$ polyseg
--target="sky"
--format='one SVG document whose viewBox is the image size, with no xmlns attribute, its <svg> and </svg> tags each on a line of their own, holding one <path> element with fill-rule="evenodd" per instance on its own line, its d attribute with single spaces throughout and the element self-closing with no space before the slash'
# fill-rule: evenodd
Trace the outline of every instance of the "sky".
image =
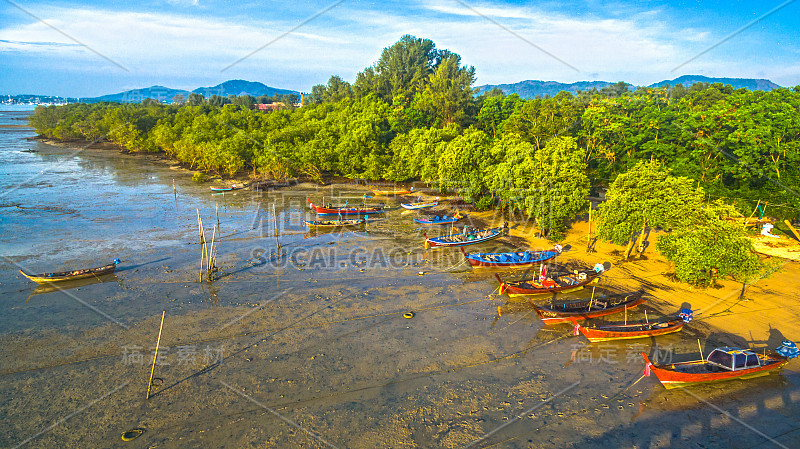
<svg viewBox="0 0 800 449">
<path fill-rule="evenodd" d="M 376 62 L 383 48 L 390 46 L 406 34 L 431 39 L 437 47 L 460 54 L 463 64 L 476 67 L 477 85 L 536 80 L 567 82 L 598 80 L 646 85 L 687 74 L 721 77 L 765 78 L 785 87 L 800 84 L 800 0 L 623 1 L 537 1 L 417 0 L 373 2 L 352 0 L 299 1 L 295 0 L 241 1 L 199 0 L 134 1 L 60 0 L 52 1 L 0 0 L 0 94 L 35 94 L 79 97 L 96 96 L 156 85 L 189 90 L 233 79 L 257 80 L 269 86 L 306 92 L 315 84 L 324 84 L 332 74 L 354 82 L 357 73 Z"/>
</svg>

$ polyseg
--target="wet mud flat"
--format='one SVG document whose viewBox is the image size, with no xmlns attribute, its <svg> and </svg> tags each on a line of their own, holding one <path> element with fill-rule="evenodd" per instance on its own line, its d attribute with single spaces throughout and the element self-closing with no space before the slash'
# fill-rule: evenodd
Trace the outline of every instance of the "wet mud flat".
<svg viewBox="0 0 800 449">
<path fill-rule="evenodd" d="M 469 270 L 458 250 L 424 251 L 420 229 L 393 199 L 380 200 L 395 208 L 360 231 L 308 233 L 300 223 L 311 216 L 305 199 L 360 197 L 366 190 L 351 186 L 297 186 L 277 192 L 214 195 L 163 167 L 150 166 L 127 155 L 85 152 L 64 163 L 64 150 L 37 146 L 40 164 L 58 164 L 64 178 L 91 182 L 94 200 L 58 187 L 45 198 L 40 188 L 30 187 L 2 199 L 38 208 L 12 217 L 19 229 L 57 226 L 58 232 L 32 234 L 25 240 L 4 234 L 14 252 L 2 258 L 3 313 L 0 318 L 0 420 L 0 447 L 346 447 L 351 448 L 498 447 L 742 447 L 797 446 L 800 391 L 796 360 L 778 375 L 666 392 L 653 378 L 642 378 L 641 351 L 678 361 L 697 354 L 697 338 L 708 348 L 738 338 L 699 319 L 680 333 L 657 338 L 591 345 L 565 325 L 544 327 L 527 301 L 498 296 L 494 273 Z M 110 256 L 124 259 L 113 277 L 63 290 L 42 291 L 14 271 L 17 265 L 33 269 L 102 265 Z M 220 210 L 219 269 L 212 282 L 200 281 L 197 213 L 213 225 Z M 166 311 L 152 398 L 145 399 L 162 309 Z M 651 318 L 674 312 L 657 290 L 647 289 L 653 300 L 645 308 Z M 608 276 L 601 288 L 630 288 L 626 280 Z M 122 442 L 122 433 L 137 427 L 145 430 L 136 440 Z M 52 219 L 44 208 L 57 206 L 73 212 Z M 494 242 L 469 251 L 503 250 L 508 243 Z M 280 250 L 274 240 L 274 221 L 278 222 Z M 629 311 L 629 319 L 643 319 L 643 311 Z M 171 189 L 176 176 L 177 199 Z M 590 295 L 589 288 L 573 295 Z"/>
</svg>

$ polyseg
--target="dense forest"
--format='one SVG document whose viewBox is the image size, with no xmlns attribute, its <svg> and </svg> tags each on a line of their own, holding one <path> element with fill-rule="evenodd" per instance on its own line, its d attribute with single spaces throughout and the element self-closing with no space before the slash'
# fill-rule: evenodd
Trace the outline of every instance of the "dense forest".
<svg viewBox="0 0 800 449">
<path fill-rule="evenodd" d="M 643 169 L 642 162 L 658 161 L 659 170 L 700 194 L 698 207 L 720 200 L 749 215 L 758 200 L 769 200 L 771 214 L 781 218 L 800 219 L 800 87 L 756 92 L 720 84 L 633 89 L 621 82 L 604 89 L 527 100 L 496 90 L 474 95 L 475 68 L 463 65 L 459 55 L 436 47 L 430 40 L 407 36 L 384 50 L 375 64 L 358 73 L 352 85 L 335 75 L 324 85 L 315 85 L 300 108 L 287 99 L 271 113 L 254 110 L 253 103 L 282 99 L 243 97 L 205 99 L 195 93 L 187 101 L 165 105 L 149 99 L 140 104 L 108 103 L 37 107 L 30 121 L 40 135 L 57 139 L 108 139 L 131 151 L 162 152 L 194 168 L 231 176 L 241 172 L 277 179 L 302 175 L 321 181 L 326 174 L 362 179 L 396 181 L 420 180 L 441 189 L 458 192 L 480 209 L 496 207 L 528 214 L 548 236 L 560 236 L 566 222 L 588 206 L 586 198 L 630 171 Z"/>
</svg>

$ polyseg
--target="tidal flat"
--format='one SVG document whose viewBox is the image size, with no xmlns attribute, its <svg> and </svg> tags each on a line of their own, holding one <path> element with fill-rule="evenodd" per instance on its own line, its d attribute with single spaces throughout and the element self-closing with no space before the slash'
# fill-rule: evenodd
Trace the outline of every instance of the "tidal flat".
<svg viewBox="0 0 800 449">
<path fill-rule="evenodd" d="M 793 360 L 783 372 L 758 379 L 667 391 L 654 378 L 642 377 L 641 351 L 682 360 L 714 345 L 745 344 L 761 347 L 774 342 L 771 334 L 741 332 L 765 309 L 783 309 L 785 322 L 770 321 L 770 328 L 797 341 L 798 298 L 796 261 L 749 291 L 750 304 L 736 303 L 735 314 L 695 320 L 680 333 L 657 338 L 591 345 L 572 334 L 572 324 L 544 327 L 529 303 L 499 295 L 494 272 L 470 270 L 457 250 L 425 251 L 422 234 L 447 233 L 447 228 L 422 228 L 411 220 L 419 213 L 402 210 L 396 198 L 372 197 L 368 203 L 384 202 L 391 210 L 357 231 L 309 232 L 301 221 L 314 218 L 306 200 L 359 203 L 370 190 L 355 183 L 319 186 L 309 183 L 260 192 L 244 190 L 212 195 L 208 184 L 192 183 L 191 174 L 153 156 L 127 155 L 105 149 L 59 146 L 33 140 L 31 129 L 0 126 L 0 289 L 2 296 L 0 319 L 0 447 L 440 448 L 800 447 L 800 362 Z M 669 284 L 656 257 L 611 269 L 598 288 L 617 290 L 645 287 L 650 299 L 643 309 L 629 312 L 629 320 L 672 315 L 680 301 L 696 302 L 710 293 Z M 122 260 L 114 275 L 54 288 L 38 287 L 16 271 L 45 272 L 104 265 L 115 258 Z M 217 271 L 210 282 L 201 276 L 198 215 L 203 219 L 208 240 L 217 221 Z M 547 242 L 525 239 L 512 222 L 512 237 L 469 249 L 490 252 L 528 244 L 542 250 Z M 559 257 L 606 261 L 614 248 L 587 256 L 579 245 L 585 234 L 577 232 L 567 237 L 571 248 Z M 165 314 L 151 398 L 146 397 L 162 310 Z M 474 213 L 473 226 L 497 225 L 504 218 Z M 19 124 L 25 112 L 0 112 L 0 124 Z M 132 429 L 144 430 L 138 438 L 124 442 L 121 436 Z M 780 305 L 766 301 L 772 295 L 784 298 Z M 591 295 L 591 288 L 573 295 Z"/>
</svg>

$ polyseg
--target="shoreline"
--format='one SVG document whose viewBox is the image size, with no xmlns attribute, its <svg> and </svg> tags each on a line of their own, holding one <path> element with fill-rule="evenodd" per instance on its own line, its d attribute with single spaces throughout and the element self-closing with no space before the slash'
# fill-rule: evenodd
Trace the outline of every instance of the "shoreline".
<svg viewBox="0 0 800 449">
<path fill-rule="evenodd" d="M 586 253 L 589 224 L 585 217 L 580 217 L 568 227 L 561 244 L 568 249 L 562 257 L 576 260 L 592 266 L 596 263 L 610 262 L 612 266 L 605 274 L 600 286 L 634 290 L 644 289 L 655 301 L 651 300 L 650 305 L 664 305 L 673 309 L 660 311 L 669 315 L 688 303 L 695 312 L 695 319 L 739 338 L 738 346 L 749 346 L 748 342 L 773 344 L 777 334 L 794 341 L 800 341 L 800 321 L 793 319 L 800 311 L 800 296 L 796 292 L 794 280 L 800 277 L 800 263 L 779 257 L 779 268 L 769 276 L 746 286 L 743 293 L 742 283 L 729 279 L 719 279 L 715 287 L 697 287 L 671 279 L 671 265 L 658 251 L 654 243 L 659 233 L 653 233 L 642 258 L 634 253 L 628 261 L 620 257 L 626 247 L 597 240 L 592 253 Z M 458 200 L 458 196 L 444 196 L 424 187 L 410 195 L 386 196 L 373 195 L 372 199 L 395 199 L 400 203 L 405 196 L 417 196 L 427 200 L 440 196 L 442 201 L 439 207 L 445 207 L 450 212 L 457 210 L 468 213 L 471 218 L 488 227 L 500 226 L 504 220 L 509 222 L 510 230 L 506 240 L 516 247 L 527 246 L 534 250 L 552 248 L 555 243 L 536 236 L 536 229 L 533 223 L 516 221 L 505 217 L 497 210 L 475 211 L 472 205 L 452 205 L 449 201 Z M 114 150 L 126 155 L 149 156 L 148 160 L 183 171 L 188 175 L 202 171 L 190 169 L 161 153 L 129 152 L 114 142 L 62 141 L 39 136 L 28 138 L 64 148 L 79 148 L 80 143 L 88 144 L 83 148 Z M 372 184 L 359 179 L 335 177 L 325 178 L 325 188 L 352 188 L 369 194 L 373 188 L 381 186 L 381 180 Z M 227 179 L 216 177 L 209 180 L 219 180 L 229 183 L 246 183 L 252 180 L 239 177 Z M 313 181 L 300 178 L 295 185 L 300 186 Z M 390 184 L 394 186 L 414 185 L 418 182 Z M 762 259 L 773 259 L 772 255 L 762 255 Z M 596 230 L 596 223 L 592 222 L 592 230 Z M 784 242 L 792 240 L 784 236 Z"/>
</svg>

